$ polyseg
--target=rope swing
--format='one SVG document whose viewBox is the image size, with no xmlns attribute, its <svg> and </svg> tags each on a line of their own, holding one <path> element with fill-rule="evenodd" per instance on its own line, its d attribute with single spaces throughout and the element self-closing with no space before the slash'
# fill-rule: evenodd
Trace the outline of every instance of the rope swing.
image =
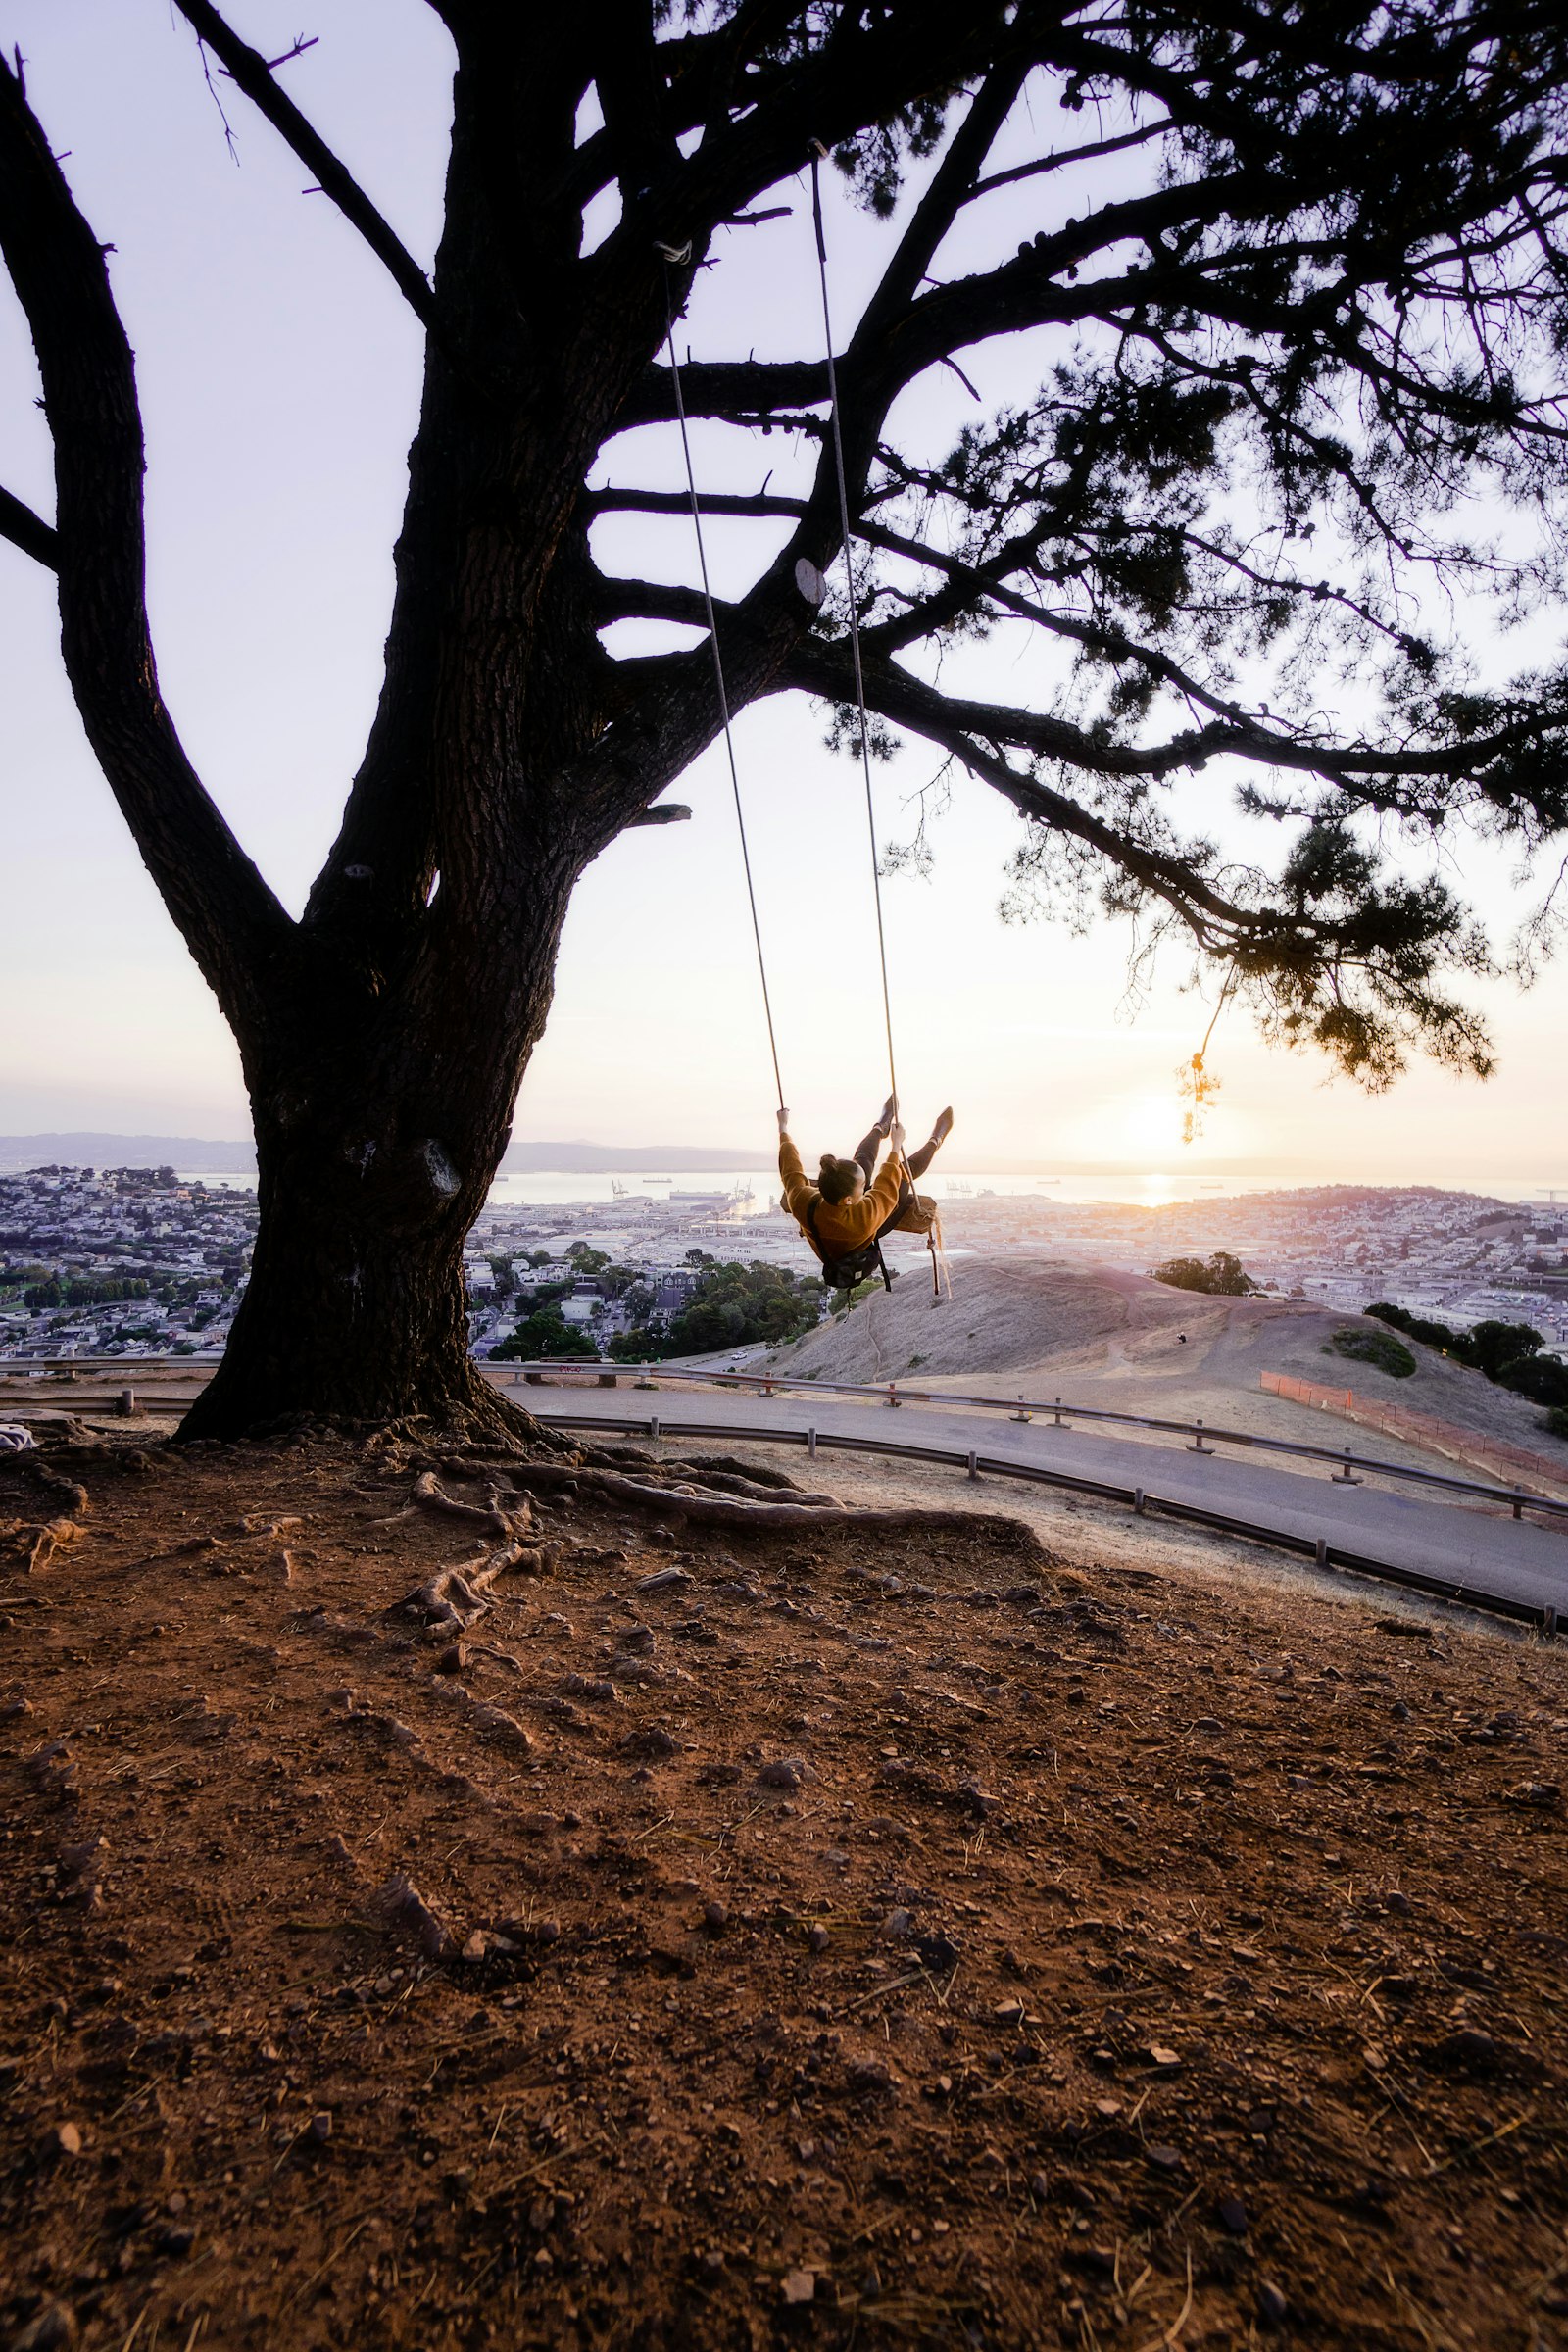
<svg viewBox="0 0 1568 2352">
<path fill-rule="evenodd" d="M 717 698 L 728 763 L 778 1105 L 782 1112 L 785 1102 L 760 926 L 744 814 L 730 710 L 707 559 L 680 371 L 675 351 L 668 267 L 689 257 L 689 246 L 676 251 L 662 245 L 659 249 L 665 264 L 666 340 L 708 624 Z"/>
<path fill-rule="evenodd" d="M 899 1092 L 872 777 L 869 718 L 865 698 L 843 438 L 829 297 L 826 242 L 820 184 L 820 162 L 826 150 L 814 140 L 810 160 L 811 204 L 825 351 L 830 431 L 846 584 L 848 619 L 864 793 L 891 1102 L 895 1121 L 899 1118 Z M 674 331 L 675 316 L 668 270 L 689 260 L 690 244 L 676 248 L 660 242 L 657 247 L 665 268 L 666 343 L 719 711 L 729 772 L 778 1105 L 783 1112 L 785 1098 L 723 664 Z M 935 1230 L 929 1237 L 936 1290 L 939 1238 Z M 906 1185 L 913 1186 L 901 1146 L 899 1156 Z"/>
</svg>

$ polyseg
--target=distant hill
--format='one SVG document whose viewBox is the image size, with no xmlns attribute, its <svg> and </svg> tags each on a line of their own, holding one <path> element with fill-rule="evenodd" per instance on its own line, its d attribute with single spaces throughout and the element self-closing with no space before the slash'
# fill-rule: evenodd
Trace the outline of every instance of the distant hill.
<svg viewBox="0 0 1568 2352">
<path fill-rule="evenodd" d="M 161 1135 L 120 1135 L 89 1131 L 0 1137 L 0 1169 L 16 1171 L 43 1164 L 90 1165 L 94 1167 L 173 1165 L 189 1171 L 221 1174 L 254 1174 L 257 1162 L 253 1143 Z M 513 1142 L 502 1162 L 504 1174 L 641 1172 L 681 1173 L 725 1172 L 771 1168 L 772 1156 L 756 1149 L 717 1151 L 710 1147 L 655 1146 L 616 1148 L 582 1142 Z"/>
<path fill-rule="evenodd" d="M 0 1168 L 14 1171 L 45 1164 L 102 1167 L 172 1165 L 194 1171 L 230 1174 L 255 1173 L 256 1160 L 253 1143 L 157 1135 L 111 1134 L 94 1131 L 0 1137 Z"/>
</svg>

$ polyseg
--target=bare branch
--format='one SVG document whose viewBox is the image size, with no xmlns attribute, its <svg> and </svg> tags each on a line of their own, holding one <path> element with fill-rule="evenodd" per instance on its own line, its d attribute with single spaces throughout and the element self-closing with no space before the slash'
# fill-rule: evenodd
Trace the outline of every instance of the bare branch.
<svg viewBox="0 0 1568 2352">
<path fill-rule="evenodd" d="M 0 485 L 0 534 L 46 567 L 56 569 L 59 564 L 58 543 L 56 531 L 23 502 Z"/>
<path fill-rule="evenodd" d="M 691 807 L 680 804 L 660 803 L 635 813 L 629 820 L 629 827 L 658 827 L 690 820 L 692 816 Z"/>
<path fill-rule="evenodd" d="M 89 738 L 144 859 L 185 940 L 230 1019 L 265 1022 L 263 967 L 292 926 L 193 772 L 160 694 L 145 607 L 142 431 L 130 349 L 112 298 L 104 252 L 78 210 L 16 74 L 0 58 L 0 249 L 32 332 L 55 453 L 57 507 L 53 560 L 59 572 L 63 658 Z"/>
<path fill-rule="evenodd" d="M 380 260 L 426 328 L 436 332 L 440 322 L 431 283 L 375 206 L 291 100 L 274 81 L 267 60 L 236 35 L 209 0 L 173 0 L 202 41 L 212 48 L 230 76 L 271 123 Z"/>
</svg>

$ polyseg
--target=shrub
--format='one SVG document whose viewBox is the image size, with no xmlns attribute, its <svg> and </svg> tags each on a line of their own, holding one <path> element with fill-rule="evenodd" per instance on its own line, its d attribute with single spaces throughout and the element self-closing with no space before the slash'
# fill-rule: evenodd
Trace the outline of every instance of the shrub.
<svg viewBox="0 0 1568 2352">
<path fill-rule="evenodd" d="M 1544 1416 L 1541 1425 L 1544 1430 L 1556 1437 L 1568 1440 L 1568 1407 L 1555 1406 Z"/>
<path fill-rule="evenodd" d="M 1348 1360 L 1364 1364 L 1391 1377 L 1399 1379 L 1411 1377 L 1417 1369 L 1415 1357 L 1402 1342 L 1384 1332 L 1371 1332 L 1348 1327 L 1333 1333 L 1331 1345 L 1335 1352 Z"/>
<path fill-rule="evenodd" d="M 1498 1385 L 1552 1408 L 1568 1408 L 1568 1366 L 1555 1356 L 1532 1353 L 1501 1366 L 1494 1376 Z"/>
</svg>

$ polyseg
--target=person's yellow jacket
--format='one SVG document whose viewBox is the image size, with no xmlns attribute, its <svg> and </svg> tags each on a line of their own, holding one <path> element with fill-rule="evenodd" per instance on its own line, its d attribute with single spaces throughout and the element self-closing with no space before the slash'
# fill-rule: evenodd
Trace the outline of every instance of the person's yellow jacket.
<svg viewBox="0 0 1568 2352">
<path fill-rule="evenodd" d="M 813 1239 L 826 1258 L 843 1257 L 870 1241 L 899 1203 L 903 1171 L 898 1155 L 891 1152 L 865 1193 L 852 1200 L 833 1204 L 822 1199 L 817 1187 L 808 1180 L 798 1150 L 787 1133 L 781 1135 L 779 1156 L 784 1204 L 809 1240 Z M 806 1220 L 812 1201 L 817 1202 L 814 1238 Z"/>
</svg>

